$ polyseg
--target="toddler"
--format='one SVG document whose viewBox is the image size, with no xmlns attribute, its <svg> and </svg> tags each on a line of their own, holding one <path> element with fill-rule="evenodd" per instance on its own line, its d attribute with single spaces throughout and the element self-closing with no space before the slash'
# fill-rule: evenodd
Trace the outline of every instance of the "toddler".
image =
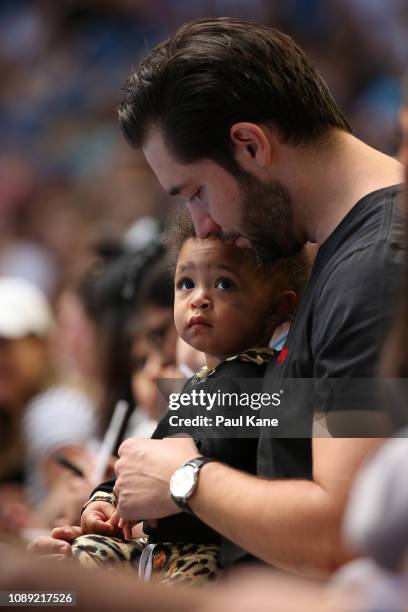
<svg viewBox="0 0 408 612">
<path fill-rule="evenodd" d="M 260 265 L 251 250 L 236 247 L 231 241 L 215 236 L 204 239 L 197 238 L 188 212 L 182 209 L 167 230 L 167 248 L 175 263 L 175 292 L 174 315 L 178 335 L 191 346 L 205 354 L 207 364 L 184 384 L 182 393 L 191 395 L 194 390 L 217 395 L 242 392 L 241 383 L 250 380 L 251 392 L 262 392 L 262 378 L 269 360 L 275 358 L 277 352 L 268 347 L 274 330 L 292 317 L 306 280 L 308 267 L 304 255 L 269 265 Z M 113 493 L 114 480 L 97 486 L 83 510 L 81 526 L 84 533 L 93 534 L 81 536 L 73 544 L 73 555 L 85 566 L 107 565 L 111 566 L 126 565 L 138 569 L 140 576 L 146 578 L 152 576 L 163 582 L 201 583 L 216 578 L 225 562 L 232 563 L 244 558 L 246 553 L 222 537 L 196 517 L 183 512 L 152 522 L 136 526 L 132 533 L 130 524 L 121 522 L 114 509 L 115 501 Z M 176 413 L 169 410 L 160 421 L 151 438 L 162 438 L 186 431 L 192 433 L 201 454 L 226 463 L 237 469 L 256 474 L 257 437 L 227 437 L 210 426 L 188 430 L 170 425 L 170 418 L 176 414 L 179 418 L 208 413 L 192 404 L 188 406 L 181 406 Z M 240 413 L 241 407 L 216 405 L 211 412 L 233 417 Z"/>
</svg>

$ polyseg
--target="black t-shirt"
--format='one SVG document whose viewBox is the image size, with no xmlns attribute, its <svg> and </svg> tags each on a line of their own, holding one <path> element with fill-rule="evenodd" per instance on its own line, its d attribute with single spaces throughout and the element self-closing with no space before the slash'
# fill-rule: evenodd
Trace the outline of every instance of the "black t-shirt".
<svg viewBox="0 0 408 612">
<path fill-rule="evenodd" d="M 265 377 L 265 389 L 270 392 L 282 388 L 285 392 L 280 414 L 281 432 L 289 432 L 288 437 L 271 439 L 266 430 L 262 432 L 258 450 L 258 475 L 270 478 L 312 478 L 311 432 L 313 415 L 317 412 L 329 414 L 334 410 L 355 409 L 359 399 L 354 380 L 374 377 L 382 345 L 389 328 L 398 301 L 403 278 L 405 258 L 405 217 L 400 202 L 401 186 L 394 186 L 376 191 L 362 198 L 351 210 L 319 249 L 308 286 L 279 358 L 268 366 Z M 286 379 L 303 379 L 299 384 L 292 384 Z M 333 394 L 332 379 L 340 383 Z"/>
</svg>

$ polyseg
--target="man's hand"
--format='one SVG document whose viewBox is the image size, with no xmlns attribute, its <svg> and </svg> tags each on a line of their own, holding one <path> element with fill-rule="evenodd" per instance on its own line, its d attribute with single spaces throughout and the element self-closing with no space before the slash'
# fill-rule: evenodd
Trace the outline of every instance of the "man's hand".
<svg viewBox="0 0 408 612">
<path fill-rule="evenodd" d="M 99 500 L 91 503 L 85 508 L 81 518 L 81 527 L 83 534 L 92 534 L 112 536 L 116 535 L 120 532 L 118 525 L 119 517 L 118 517 L 114 507 L 111 503 Z"/>
<path fill-rule="evenodd" d="M 175 470 L 186 462 L 196 457 L 200 454 L 192 438 L 169 438 L 158 440 L 130 438 L 123 442 L 119 449 L 119 459 L 114 466 L 117 477 L 114 491 L 118 499 L 118 514 L 125 521 L 136 521 L 161 518 L 181 511 L 169 496 L 169 483 L 171 476 Z"/>
</svg>

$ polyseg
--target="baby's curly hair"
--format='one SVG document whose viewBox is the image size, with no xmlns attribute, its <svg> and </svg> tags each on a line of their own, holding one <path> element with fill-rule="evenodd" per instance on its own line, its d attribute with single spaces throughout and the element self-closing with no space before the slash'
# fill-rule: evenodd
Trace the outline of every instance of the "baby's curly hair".
<svg viewBox="0 0 408 612">
<path fill-rule="evenodd" d="M 304 250 L 295 256 L 280 259 L 279 261 L 268 264 L 261 264 L 256 257 L 253 250 L 240 248 L 241 252 L 253 269 L 255 274 L 269 280 L 278 276 L 285 288 L 295 292 L 299 301 L 302 296 L 308 281 L 310 270 L 310 262 Z M 185 242 L 189 239 L 197 238 L 192 219 L 187 206 L 180 206 L 169 218 L 163 234 L 163 243 L 168 255 L 171 272 L 174 277 L 178 256 Z M 221 234 L 213 234 L 207 239 L 226 240 Z"/>
</svg>

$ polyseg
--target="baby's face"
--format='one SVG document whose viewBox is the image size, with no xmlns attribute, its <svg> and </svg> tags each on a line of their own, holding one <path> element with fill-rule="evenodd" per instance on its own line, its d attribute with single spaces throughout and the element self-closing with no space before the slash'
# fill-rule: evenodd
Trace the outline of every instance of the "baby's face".
<svg viewBox="0 0 408 612">
<path fill-rule="evenodd" d="M 175 322 L 178 333 L 188 344 L 208 355 L 222 359 L 254 346 L 268 343 L 269 339 L 268 319 L 271 289 L 261 277 L 255 274 L 242 249 L 217 239 L 190 239 L 185 242 L 178 256 L 175 279 Z"/>
</svg>

